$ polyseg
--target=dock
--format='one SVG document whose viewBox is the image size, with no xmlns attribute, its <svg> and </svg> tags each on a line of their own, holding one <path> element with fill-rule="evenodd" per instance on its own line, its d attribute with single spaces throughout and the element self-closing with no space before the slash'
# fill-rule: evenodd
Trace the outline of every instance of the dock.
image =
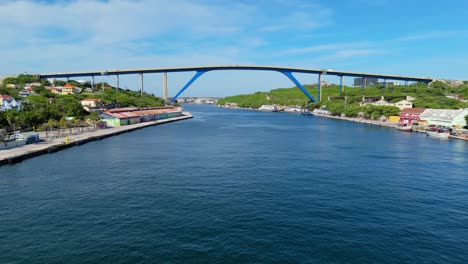
<svg viewBox="0 0 468 264">
<path fill-rule="evenodd" d="M 183 112 L 182 116 L 175 117 L 161 120 L 139 123 L 131 125 L 108 128 L 82 134 L 69 136 L 66 138 L 59 138 L 39 143 L 26 145 L 19 147 L 0 151 L 0 166 L 2 165 L 15 163 L 33 157 L 43 154 L 51 153 L 78 145 L 84 144 L 88 142 L 98 140 L 143 128 L 187 119 L 194 118 L 189 112 Z"/>
</svg>

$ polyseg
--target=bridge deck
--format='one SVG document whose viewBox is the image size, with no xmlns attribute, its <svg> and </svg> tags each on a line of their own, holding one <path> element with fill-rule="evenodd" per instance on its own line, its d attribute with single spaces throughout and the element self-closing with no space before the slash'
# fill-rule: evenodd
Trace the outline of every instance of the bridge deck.
<svg viewBox="0 0 468 264">
<path fill-rule="evenodd" d="M 424 77 L 404 76 L 398 75 L 378 74 L 361 72 L 339 71 L 323 69 L 317 69 L 295 68 L 288 67 L 266 66 L 242 65 L 223 65 L 219 66 L 207 66 L 185 67 L 163 68 L 132 69 L 128 70 L 107 70 L 101 71 L 79 72 L 59 73 L 39 74 L 39 78 L 59 78 L 82 77 L 88 77 L 104 75 L 123 75 L 134 74 L 179 72 L 200 71 L 229 70 L 253 70 L 266 71 L 289 72 L 300 73 L 319 74 L 323 74 L 337 76 L 366 77 L 393 80 L 425 82 L 430 82 L 435 79 L 431 77 Z"/>
</svg>

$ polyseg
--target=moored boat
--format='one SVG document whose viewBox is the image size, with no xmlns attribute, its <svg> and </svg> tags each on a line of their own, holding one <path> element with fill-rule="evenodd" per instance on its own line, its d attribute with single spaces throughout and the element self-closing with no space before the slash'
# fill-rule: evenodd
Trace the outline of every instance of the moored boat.
<svg viewBox="0 0 468 264">
<path fill-rule="evenodd" d="M 411 125 L 407 124 L 401 124 L 395 128 L 398 130 L 404 132 L 412 132 L 412 128 Z"/>
<path fill-rule="evenodd" d="M 436 129 L 426 129 L 425 132 L 427 136 L 439 138 L 449 138 L 450 132 L 448 130 Z"/>
</svg>

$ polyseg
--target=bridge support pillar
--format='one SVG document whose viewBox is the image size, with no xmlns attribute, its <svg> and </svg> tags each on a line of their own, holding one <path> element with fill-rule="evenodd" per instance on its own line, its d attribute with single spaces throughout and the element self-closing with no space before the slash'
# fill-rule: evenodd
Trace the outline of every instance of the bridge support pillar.
<svg viewBox="0 0 468 264">
<path fill-rule="evenodd" d="M 340 96 L 342 96 L 344 90 L 344 86 L 343 79 L 345 77 L 341 76 L 340 77 Z"/>
<path fill-rule="evenodd" d="M 119 87 L 119 75 L 116 75 L 117 80 L 116 81 L 116 90 L 118 93 Z"/>
<path fill-rule="evenodd" d="M 388 88 L 388 82 L 389 81 L 385 80 L 384 81 L 385 90 L 389 89 Z"/>
<path fill-rule="evenodd" d="M 92 78 L 92 87 L 91 87 L 94 91 L 95 85 L 95 79 L 93 75 Z"/>
<path fill-rule="evenodd" d="M 197 71 L 197 72 L 184 86 L 171 100 L 170 103 L 173 103 L 180 95 L 181 94 L 197 79 L 202 75 L 208 71 L 206 70 L 202 71 Z"/>
<path fill-rule="evenodd" d="M 405 81 L 405 86 L 408 86 L 408 81 Z"/>
<path fill-rule="evenodd" d="M 317 93 L 318 101 L 322 101 L 322 73 L 319 73 L 318 77 L 317 88 Z"/>
<path fill-rule="evenodd" d="M 361 84 L 362 88 L 365 88 L 367 84 L 367 78 L 366 77 L 362 77 L 362 86 Z"/>
<path fill-rule="evenodd" d="M 281 73 L 282 73 L 287 77 L 303 92 L 310 100 L 310 101 L 315 102 L 315 100 L 305 88 L 306 87 L 303 87 L 301 83 L 293 76 L 291 72 L 287 71 L 281 71 Z"/>
<path fill-rule="evenodd" d="M 167 72 L 163 73 L 163 98 L 167 103 L 167 91 L 168 93 L 167 88 L 167 73 L 165 73 Z"/>
<path fill-rule="evenodd" d="M 143 88 L 144 82 L 143 77 L 143 73 L 140 73 L 140 96 L 144 95 L 143 94 Z"/>
</svg>

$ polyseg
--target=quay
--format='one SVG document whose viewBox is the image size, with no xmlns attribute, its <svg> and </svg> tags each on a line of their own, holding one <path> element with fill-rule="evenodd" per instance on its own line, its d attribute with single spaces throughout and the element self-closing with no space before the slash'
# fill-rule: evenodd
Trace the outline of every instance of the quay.
<svg viewBox="0 0 468 264">
<path fill-rule="evenodd" d="M 384 122 L 376 120 L 370 120 L 358 118 L 341 117 L 337 116 L 322 115 L 318 114 L 314 114 L 314 116 L 322 117 L 326 118 L 343 120 L 360 123 L 378 126 L 384 127 L 395 128 L 399 125 L 396 123 Z M 453 138 L 455 139 L 468 141 L 468 135 L 466 136 L 460 136 L 450 135 L 449 138 Z M 425 133 L 425 131 L 423 130 L 416 130 L 413 132 Z"/>
<path fill-rule="evenodd" d="M 59 138 L 44 142 L 26 145 L 19 147 L 0 151 L 0 166 L 2 165 L 15 163 L 33 157 L 43 154 L 51 153 L 74 146 L 84 144 L 91 141 L 100 140 L 109 137 L 132 131 L 146 127 L 158 125 L 183 120 L 193 118 L 193 116 L 188 112 L 183 112 L 183 115 L 171 118 L 134 124 L 131 125 L 114 127 L 95 131 L 77 135 L 72 135 L 65 138 Z"/>
</svg>

